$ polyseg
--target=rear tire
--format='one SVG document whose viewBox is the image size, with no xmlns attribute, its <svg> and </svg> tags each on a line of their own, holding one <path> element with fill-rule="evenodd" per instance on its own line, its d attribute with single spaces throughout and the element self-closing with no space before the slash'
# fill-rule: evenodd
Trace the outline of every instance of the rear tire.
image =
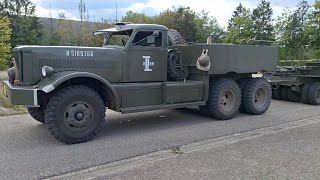
<svg viewBox="0 0 320 180">
<path fill-rule="evenodd" d="M 301 95 L 301 102 L 305 104 L 310 104 L 309 98 L 310 90 L 312 84 L 310 83 L 306 84 L 304 84 Z"/>
<path fill-rule="evenodd" d="M 288 93 L 287 91 L 288 96 L 288 100 L 292 102 L 299 102 L 301 99 L 301 94 L 299 92 L 293 91 L 292 92 L 291 88 L 288 88 Z"/>
<path fill-rule="evenodd" d="M 316 82 L 312 84 L 309 91 L 309 103 L 312 105 L 320 105 L 320 82 Z"/>
<path fill-rule="evenodd" d="M 280 89 L 281 93 L 281 100 L 288 101 L 288 91 L 289 87 L 285 86 L 281 86 L 280 88 L 282 89 Z"/>
<path fill-rule="evenodd" d="M 29 114 L 37 121 L 41 123 L 45 123 L 45 117 L 44 119 L 45 113 L 45 111 L 40 107 L 28 107 L 27 109 Z"/>
<path fill-rule="evenodd" d="M 205 106 L 201 107 L 204 108 L 202 111 L 207 113 L 210 116 L 216 119 L 221 120 L 226 120 L 231 119 L 238 114 L 241 102 L 241 91 L 239 87 L 236 82 L 230 79 L 220 79 L 216 80 L 210 81 L 209 96 Z"/>
<path fill-rule="evenodd" d="M 271 103 L 272 90 L 267 80 L 263 78 L 255 78 L 249 80 L 244 90 L 242 102 L 243 102 L 244 110 L 248 113 L 254 115 L 260 115 L 266 112 L 268 109 Z"/>
<path fill-rule="evenodd" d="M 73 144 L 78 143 L 85 142 L 92 139 L 101 129 L 104 121 L 105 115 L 105 107 L 104 103 L 102 99 L 97 92 L 92 89 L 85 86 L 79 85 L 73 85 L 65 88 L 56 93 L 49 101 L 45 113 L 45 120 L 49 130 L 54 137 L 60 141 L 69 144 Z"/>
<path fill-rule="evenodd" d="M 276 88 L 278 89 L 272 89 L 273 99 L 280 100 L 281 100 L 281 87 Z"/>
<path fill-rule="evenodd" d="M 237 79 L 237 83 L 241 91 L 241 93 L 242 97 L 244 97 L 244 94 L 245 88 L 249 80 L 253 78 L 247 77 L 242 77 L 244 78 L 240 78 L 238 81 Z M 239 111 L 242 113 L 246 112 L 244 107 L 243 98 L 242 98 L 242 101 L 240 106 Z"/>
</svg>

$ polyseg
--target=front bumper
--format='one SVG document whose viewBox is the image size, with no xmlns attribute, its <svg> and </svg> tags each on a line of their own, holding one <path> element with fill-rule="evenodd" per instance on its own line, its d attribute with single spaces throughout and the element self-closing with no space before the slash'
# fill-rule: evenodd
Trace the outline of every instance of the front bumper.
<svg viewBox="0 0 320 180">
<path fill-rule="evenodd" d="M 8 81 L 3 81 L 3 93 L 6 98 L 7 96 L 8 101 L 13 105 L 21 105 L 33 107 L 39 107 L 38 98 L 38 89 L 36 89 L 32 86 L 22 86 L 24 87 L 18 86 L 14 86 Z"/>
</svg>

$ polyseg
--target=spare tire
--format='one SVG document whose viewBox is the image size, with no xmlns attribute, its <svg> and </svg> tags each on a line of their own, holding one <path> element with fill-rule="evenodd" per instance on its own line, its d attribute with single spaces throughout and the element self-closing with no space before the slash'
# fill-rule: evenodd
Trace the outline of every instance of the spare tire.
<svg viewBox="0 0 320 180">
<path fill-rule="evenodd" d="M 182 36 L 178 31 L 173 29 L 169 29 L 168 32 L 168 38 L 169 46 L 178 45 L 186 44 L 186 42 Z"/>
</svg>

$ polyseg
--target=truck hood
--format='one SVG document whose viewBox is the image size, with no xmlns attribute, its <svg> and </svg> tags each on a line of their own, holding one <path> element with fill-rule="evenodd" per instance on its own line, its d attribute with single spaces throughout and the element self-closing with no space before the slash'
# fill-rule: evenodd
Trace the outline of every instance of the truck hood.
<svg viewBox="0 0 320 180">
<path fill-rule="evenodd" d="M 122 69 L 123 58 L 126 58 L 125 54 L 126 54 L 124 47 L 118 46 L 94 47 L 86 47 L 64 46 L 20 46 L 13 49 L 15 57 L 19 65 L 19 70 L 22 75 L 21 79 L 22 83 L 29 84 L 35 84 L 43 78 L 42 75 L 41 70 L 43 66 L 49 66 L 54 68 L 55 72 L 68 71 L 90 72 L 104 77 L 108 76 L 110 81 L 119 81 L 120 76 L 119 73 Z"/>
</svg>

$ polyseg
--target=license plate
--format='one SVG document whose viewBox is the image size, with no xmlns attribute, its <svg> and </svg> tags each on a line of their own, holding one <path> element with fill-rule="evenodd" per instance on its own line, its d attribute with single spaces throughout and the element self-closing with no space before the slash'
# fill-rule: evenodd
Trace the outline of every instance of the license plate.
<svg viewBox="0 0 320 180">
<path fill-rule="evenodd" d="M 3 93 L 7 98 L 7 85 L 5 83 L 3 86 Z"/>
</svg>

